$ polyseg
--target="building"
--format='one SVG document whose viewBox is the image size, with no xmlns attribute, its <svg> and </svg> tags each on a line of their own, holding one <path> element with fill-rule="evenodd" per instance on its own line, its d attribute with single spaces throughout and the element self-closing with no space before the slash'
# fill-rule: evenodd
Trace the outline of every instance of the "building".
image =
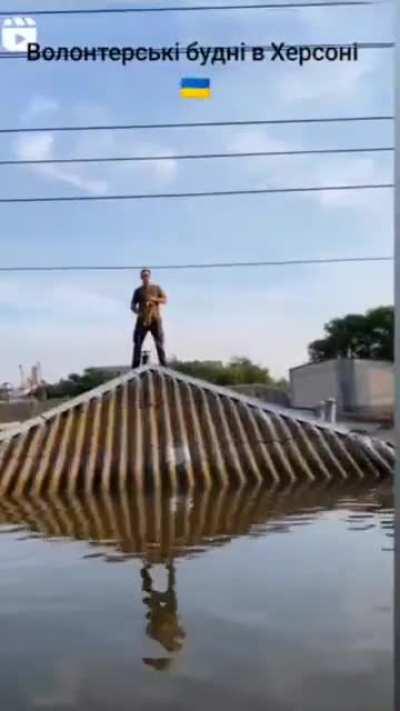
<svg viewBox="0 0 400 711">
<path fill-rule="evenodd" d="M 0 403 L 1 401 L 5 401 L 7 402 L 11 399 L 13 388 L 11 384 L 7 382 L 5 382 L 0 384 Z"/>
<path fill-rule="evenodd" d="M 147 365 L 128 373 L 0 434 L 0 494 L 78 492 L 149 489 L 173 492 L 203 488 L 252 485 L 287 486 L 297 481 L 309 482 L 391 476 L 394 462 L 394 448 L 382 441 L 350 433 L 346 428 L 313 420 L 284 408 L 258 400 L 163 367 Z"/>
<path fill-rule="evenodd" d="M 381 420 L 393 418 L 394 409 L 394 371 L 392 362 L 358 359 L 338 358 L 316 363 L 310 363 L 298 366 L 289 370 L 291 407 L 308 409 L 315 408 L 322 401 L 332 398 L 336 400 L 338 415 L 342 418 L 350 417 Z"/>
</svg>

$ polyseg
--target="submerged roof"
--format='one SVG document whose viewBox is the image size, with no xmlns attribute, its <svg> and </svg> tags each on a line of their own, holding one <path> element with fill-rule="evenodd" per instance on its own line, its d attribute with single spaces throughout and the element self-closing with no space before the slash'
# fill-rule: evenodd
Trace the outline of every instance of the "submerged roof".
<svg viewBox="0 0 400 711">
<path fill-rule="evenodd" d="M 284 487 L 263 485 L 234 490 L 225 489 L 202 491 L 177 496 L 149 495 L 141 490 L 122 495 L 92 494 L 85 496 L 6 496 L 0 498 L 0 530 L 25 536 L 30 533 L 47 539 L 53 537 L 88 541 L 91 547 L 99 547 L 101 551 L 85 554 L 114 562 L 138 556 L 153 562 L 169 561 L 173 558 L 201 553 L 210 547 L 225 545 L 237 536 L 250 535 L 255 537 L 270 532 L 288 532 L 299 526 L 311 525 L 329 510 L 345 510 L 348 527 L 360 525 L 360 514 L 381 525 L 389 538 L 393 532 L 389 511 L 393 505 L 391 483 L 356 483 L 343 481 L 294 484 Z"/>
<path fill-rule="evenodd" d="M 241 485 L 251 482 L 291 482 L 299 480 L 363 478 L 369 475 L 376 477 L 390 474 L 393 470 L 394 452 L 392 447 L 378 440 L 349 433 L 346 429 L 296 415 L 290 410 L 257 400 L 162 367 L 147 365 L 117 378 L 13 429 L 0 433 L 0 493 L 32 491 L 36 493 L 102 489 L 102 490 L 150 487 L 175 491 L 183 487 L 237 484 Z"/>
</svg>

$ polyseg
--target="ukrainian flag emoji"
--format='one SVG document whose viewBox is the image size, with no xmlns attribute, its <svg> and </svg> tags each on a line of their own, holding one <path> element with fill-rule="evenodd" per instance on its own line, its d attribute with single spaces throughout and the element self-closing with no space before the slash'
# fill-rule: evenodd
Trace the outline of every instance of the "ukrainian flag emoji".
<svg viewBox="0 0 400 711">
<path fill-rule="evenodd" d="M 182 98 L 189 99 L 207 99 L 211 98 L 210 80 L 202 78 L 182 78 L 180 85 L 180 93 Z"/>
</svg>

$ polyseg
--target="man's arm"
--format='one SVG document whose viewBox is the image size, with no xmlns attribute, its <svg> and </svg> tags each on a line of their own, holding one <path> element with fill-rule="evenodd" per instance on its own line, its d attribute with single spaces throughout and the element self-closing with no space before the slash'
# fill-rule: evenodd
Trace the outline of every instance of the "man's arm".
<svg viewBox="0 0 400 711">
<path fill-rule="evenodd" d="M 165 293 L 161 288 L 162 287 L 158 287 L 157 293 L 157 297 L 154 298 L 153 301 L 159 304 L 166 304 L 167 302 L 167 297 Z"/>
<path fill-rule="evenodd" d="M 138 313 L 139 300 L 138 289 L 136 289 L 133 294 L 130 307 L 131 311 L 136 314 Z"/>
</svg>

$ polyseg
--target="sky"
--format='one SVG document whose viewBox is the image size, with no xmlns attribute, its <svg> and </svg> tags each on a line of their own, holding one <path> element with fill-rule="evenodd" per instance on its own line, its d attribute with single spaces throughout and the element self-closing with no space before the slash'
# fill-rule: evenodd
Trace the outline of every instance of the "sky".
<svg viewBox="0 0 400 711">
<path fill-rule="evenodd" d="M 20 204 L 1 204 L 0 266 L 111 265 L 151 265 L 392 255 L 393 249 L 393 195 L 391 189 L 162 200 Z M 393 49 L 362 50 L 358 62 L 285 63 L 237 62 L 201 67 L 182 58 L 179 63 L 144 62 L 123 66 L 117 62 L 27 62 L 21 58 L 0 59 L 3 100 L 0 129 L 90 124 L 161 123 L 393 114 Z M 391 262 L 358 263 L 203 270 L 153 271 L 153 278 L 168 294 L 169 302 L 164 312 L 167 354 L 182 359 L 227 359 L 245 355 L 270 370 L 273 377 L 287 376 L 289 368 L 307 361 L 307 344 L 323 335 L 324 324 L 333 318 L 394 302 Z M 138 284 L 137 270 L 130 272 L 1 273 L 0 278 L 0 380 L 18 384 L 18 367 L 41 363 L 44 378 L 50 382 L 86 367 L 130 363 L 133 320 L 129 307 L 132 291 Z M 393 182 L 392 153 L 361 154 L 133 163 L 32 166 L 0 166 L 0 197 L 109 195 Z M 393 41 L 393 8 L 389 2 L 370 6 L 111 15 L 37 16 L 39 43 L 49 46 L 167 46 L 198 41 L 203 46 L 280 43 L 335 43 Z M 393 145 L 392 122 L 351 123 L 60 133 L 41 132 L 0 135 L 0 160 L 171 154 L 381 146 Z M 194 76 L 210 77 L 213 94 L 211 101 L 185 101 L 178 96 L 181 77 Z M 14 2 L 11 11 L 94 7 L 79 0 Z M 145 6 L 151 0 L 100 1 L 97 7 Z M 174 5 L 203 4 L 198 0 L 175 0 Z"/>
</svg>

